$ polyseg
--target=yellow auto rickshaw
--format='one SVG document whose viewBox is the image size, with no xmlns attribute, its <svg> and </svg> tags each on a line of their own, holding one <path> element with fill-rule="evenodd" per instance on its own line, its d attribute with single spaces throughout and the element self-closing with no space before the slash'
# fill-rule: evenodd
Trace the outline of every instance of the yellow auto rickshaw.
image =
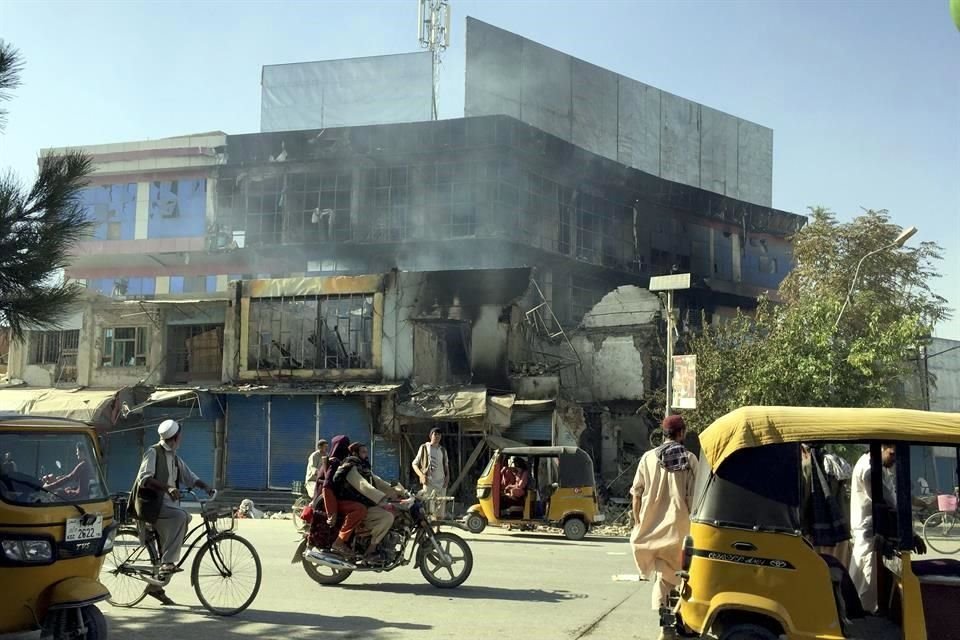
<svg viewBox="0 0 960 640">
<path fill-rule="evenodd" d="M 891 409 L 764 407 L 745 407 L 723 416 L 700 434 L 702 453 L 692 510 L 690 535 L 685 539 L 675 606 L 663 612 L 662 625 L 673 626 L 681 637 L 707 637 L 731 640 L 889 638 L 942 640 L 959 637 L 960 613 L 955 604 L 960 593 L 960 560 L 929 553 L 917 534 L 923 524 L 912 516 L 913 489 L 926 474 L 919 461 L 935 456 L 941 490 L 952 492 L 956 483 L 960 442 L 960 415 Z M 827 519 L 843 511 L 829 495 L 825 460 L 832 456 L 833 468 L 852 467 L 853 508 L 847 507 L 846 521 Z M 839 527 L 833 548 L 814 547 L 817 537 L 831 526 Z M 852 557 L 839 560 L 851 517 L 854 521 Z M 876 580 L 871 586 L 864 568 L 872 570 Z M 868 486 L 872 499 L 863 498 Z"/>
<path fill-rule="evenodd" d="M 579 540 L 583 538 L 592 524 L 602 522 L 605 517 L 599 511 L 592 459 L 586 452 L 574 446 L 532 446 L 506 448 L 495 451 L 477 483 L 477 497 L 479 502 L 468 510 L 463 524 L 473 533 L 480 533 L 489 524 L 509 525 L 522 528 L 540 525 L 560 527 L 568 539 Z"/>
<path fill-rule="evenodd" d="M 54 640 L 73 639 L 102 640 L 108 636 L 105 619 L 95 604 L 109 597 L 109 592 L 97 581 L 104 554 L 110 551 L 115 531 L 112 503 L 104 480 L 95 430 L 86 423 L 66 419 L 17 415 L 0 417 L 0 634 L 16 633 L 40 629 L 42 638 Z"/>
</svg>

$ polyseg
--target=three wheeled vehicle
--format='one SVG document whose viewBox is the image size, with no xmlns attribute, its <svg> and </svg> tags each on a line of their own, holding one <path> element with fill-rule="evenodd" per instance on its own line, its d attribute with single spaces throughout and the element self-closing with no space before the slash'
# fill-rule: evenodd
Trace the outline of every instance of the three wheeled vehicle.
<svg viewBox="0 0 960 640">
<path fill-rule="evenodd" d="M 465 518 L 465 525 L 472 533 L 479 533 L 489 524 L 508 525 L 522 527 L 541 525 L 560 527 L 568 539 L 579 540 L 583 538 L 592 524 L 602 522 L 604 517 L 599 510 L 592 459 L 586 452 L 574 446 L 532 446 L 497 449 L 478 480 L 476 489 L 478 502 L 469 509 Z M 522 493 L 514 490 L 513 495 L 506 495 L 504 486 L 505 472 L 516 477 L 527 473 L 527 481 Z"/>
<path fill-rule="evenodd" d="M 917 483 L 910 463 L 918 458 L 919 447 L 952 454 L 954 476 L 960 447 L 960 415 L 893 409 L 744 407 L 721 418 L 700 434 L 702 453 L 692 513 L 690 534 L 684 543 L 678 602 L 662 624 L 672 624 L 683 637 L 714 637 L 726 640 L 897 638 L 909 640 L 960 638 L 960 613 L 955 605 L 960 592 L 960 560 L 924 557 L 916 535 L 919 524 L 912 516 L 911 486 Z M 873 536 L 861 529 L 859 536 L 875 544 L 859 547 L 859 566 L 873 566 L 876 588 L 865 592 L 849 579 L 849 568 L 824 549 L 812 546 L 809 533 L 822 524 L 804 502 L 811 485 L 804 482 L 805 467 L 810 470 L 809 452 L 829 443 L 842 445 L 868 478 L 872 498 Z M 864 604 L 875 597 L 877 611 L 866 611 Z"/>
<path fill-rule="evenodd" d="M 114 535 L 113 508 L 104 480 L 95 430 L 89 424 L 67 419 L 17 415 L 0 416 L 0 634 L 24 632 L 41 628 L 41 637 L 56 640 L 79 639 L 102 640 L 107 637 L 106 621 L 95 603 L 106 599 L 110 593 L 97 580 L 104 554 L 110 551 Z"/>
</svg>

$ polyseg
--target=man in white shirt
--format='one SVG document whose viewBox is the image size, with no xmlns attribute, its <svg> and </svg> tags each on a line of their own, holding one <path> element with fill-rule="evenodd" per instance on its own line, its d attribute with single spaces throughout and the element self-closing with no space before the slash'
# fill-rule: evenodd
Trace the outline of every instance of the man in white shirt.
<svg viewBox="0 0 960 640">
<path fill-rule="evenodd" d="M 322 481 L 325 474 L 327 460 L 328 442 L 324 439 L 320 439 L 317 444 L 317 448 L 308 458 L 308 462 L 305 477 L 305 490 L 312 501 L 315 497 L 318 480 Z"/>
<path fill-rule="evenodd" d="M 860 596 L 864 610 L 870 614 L 878 609 L 877 579 L 875 564 L 875 533 L 873 514 L 873 504 L 870 453 L 865 453 L 854 466 L 851 481 L 850 523 L 853 540 L 853 546 L 849 572 Z M 895 474 L 896 452 L 894 444 L 882 444 L 881 448 L 883 495 L 881 499 L 889 508 L 896 508 L 896 478 Z"/>
<path fill-rule="evenodd" d="M 444 447 L 440 444 L 441 438 L 441 429 L 434 427 L 430 432 L 428 441 L 421 445 L 414 459 L 412 466 L 423 486 L 423 495 L 429 500 L 430 510 L 434 517 L 441 520 L 445 517 L 446 500 L 442 499 L 446 496 L 446 490 L 450 477 L 448 456 Z"/>
<path fill-rule="evenodd" d="M 181 427 L 176 421 L 167 419 L 158 426 L 159 442 L 148 448 L 141 463 L 137 478 L 137 486 L 154 491 L 163 498 L 157 518 L 151 523 L 159 535 L 161 546 L 161 575 L 168 575 L 178 570 L 176 564 L 180 558 L 181 550 L 191 515 L 179 507 L 180 494 L 179 486 L 198 487 L 210 493 L 212 489 L 196 476 L 176 452 L 182 441 Z"/>
</svg>

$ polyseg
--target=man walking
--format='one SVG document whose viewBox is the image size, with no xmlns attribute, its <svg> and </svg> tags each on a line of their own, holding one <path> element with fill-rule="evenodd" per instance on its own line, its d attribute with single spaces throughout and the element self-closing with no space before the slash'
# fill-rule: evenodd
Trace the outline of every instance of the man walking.
<svg viewBox="0 0 960 640">
<path fill-rule="evenodd" d="M 166 577 L 179 570 L 176 565 L 180 558 L 181 550 L 190 520 L 190 514 L 179 507 L 179 486 L 196 487 L 211 493 L 211 488 L 196 476 L 176 452 L 182 441 L 181 427 L 175 420 L 167 419 L 158 426 L 159 442 L 147 449 L 140 466 L 136 481 L 134 495 L 138 495 L 137 489 L 145 489 L 155 497 L 137 499 L 136 509 L 138 518 L 153 525 L 160 539 L 161 551 L 160 576 Z M 174 604 L 161 589 L 150 589 L 148 593 L 167 605 Z"/>
<path fill-rule="evenodd" d="M 871 484 L 871 461 L 869 452 L 862 455 L 853 468 L 851 484 L 850 518 L 853 542 L 849 572 L 859 594 L 864 611 L 871 614 L 877 610 L 878 600 L 875 566 L 875 528 L 873 514 L 873 498 Z M 880 502 L 890 508 L 896 508 L 896 478 L 895 474 L 896 450 L 894 444 L 881 444 L 881 455 L 883 496 L 879 497 Z"/>
<path fill-rule="evenodd" d="M 317 444 L 316 450 L 308 457 L 308 462 L 305 477 L 305 482 L 304 486 L 308 495 L 311 500 L 315 498 L 318 479 L 322 482 L 327 464 L 327 458 L 328 442 L 324 439 L 320 439 Z"/>
<path fill-rule="evenodd" d="M 443 520 L 445 516 L 446 501 L 444 500 L 450 476 L 447 452 L 441 444 L 441 430 L 435 427 L 430 430 L 428 441 L 421 445 L 414 459 L 412 467 L 423 485 L 423 494 L 429 501 L 431 514 L 436 519 Z"/>
<path fill-rule="evenodd" d="M 682 542 L 689 532 L 689 522 L 697 459 L 695 455 L 687 451 L 682 443 L 686 434 L 685 423 L 680 415 L 671 415 L 664 419 L 662 427 L 665 437 L 663 444 L 647 452 L 641 457 L 631 490 L 634 527 L 630 539 L 637 568 L 643 578 L 655 580 L 652 603 L 653 609 L 662 611 L 670 607 L 670 593 L 679 583 L 675 574 L 680 568 Z M 668 627 L 662 627 L 659 640 L 676 638 L 676 631 Z"/>
</svg>

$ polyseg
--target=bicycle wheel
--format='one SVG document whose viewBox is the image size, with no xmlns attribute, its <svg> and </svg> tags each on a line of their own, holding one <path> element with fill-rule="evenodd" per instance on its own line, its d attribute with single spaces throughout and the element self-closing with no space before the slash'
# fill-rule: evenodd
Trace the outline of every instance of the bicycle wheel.
<svg viewBox="0 0 960 640">
<path fill-rule="evenodd" d="M 261 561 L 253 545 L 243 538 L 230 532 L 218 535 L 202 545 L 192 567 L 192 582 L 198 598 L 203 606 L 215 615 L 231 616 L 241 612 L 253 602 L 260 588 L 262 576 Z"/>
<path fill-rule="evenodd" d="M 960 552 L 960 520 L 955 512 L 942 512 L 933 513 L 923 524 L 923 537 L 929 549 L 945 554 L 955 554 Z"/>
<path fill-rule="evenodd" d="M 291 508 L 292 518 L 294 526 L 298 534 L 302 534 L 302 533 L 308 525 L 300 518 L 300 514 L 303 509 L 310 504 L 311 500 L 306 497 L 300 496 L 293 504 Z"/>
<path fill-rule="evenodd" d="M 143 545 L 140 541 L 137 529 L 133 527 L 121 527 L 115 536 L 112 550 L 105 555 L 99 578 L 101 583 L 111 592 L 107 602 L 114 606 L 127 608 L 135 606 L 146 597 L 147 583 L 137 577 L 132 568 L 135 566 L 140 568 L 157 566 L 158 560 L 157 552 L 153 545 Z"/>
</svg>

